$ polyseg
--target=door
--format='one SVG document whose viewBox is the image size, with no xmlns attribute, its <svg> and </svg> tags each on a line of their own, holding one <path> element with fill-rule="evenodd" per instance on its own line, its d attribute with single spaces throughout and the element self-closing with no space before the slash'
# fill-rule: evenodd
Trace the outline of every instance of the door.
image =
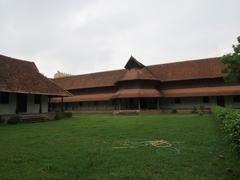
<svg viewBox="0 0 240 180">
<path fill-rule="evenodd" d="M 224 107 L 225 105 L 224 96 L 217 96 L 217 105 L 220 106 Z"/>
<path fill-rule="evenodd" d="M 22 113 L 27 112 L 27 95 L 25 94 L 17 94 L 17 113 Z"/>
</svg>

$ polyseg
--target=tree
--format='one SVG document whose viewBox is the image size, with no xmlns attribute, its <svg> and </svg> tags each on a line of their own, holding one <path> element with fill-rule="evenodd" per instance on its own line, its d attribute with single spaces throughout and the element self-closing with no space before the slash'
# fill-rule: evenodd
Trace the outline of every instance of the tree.
<svg viewBox="0 0 240 180">
<path fill-rule="evenodd" d="M 238 44 L 232 46 L 234 51 L 233 53 L 229 53 L 229 54 L 223 56 L 221 60 L 225 66 L 225 67 L 222 72 L 224 73 L 224 80 L 227 82 L 236 82 L 240 81 L 240 36 L 236 39 L 238 40 Z"/>
<path fill-rule="evenodd" d="M 71 74 L 65 73 L 58 71 L 56 71 L 58 72 L 54 74 L 54 78 L 59 78 L 64 77 L 71 76 Z"/>
</svg>

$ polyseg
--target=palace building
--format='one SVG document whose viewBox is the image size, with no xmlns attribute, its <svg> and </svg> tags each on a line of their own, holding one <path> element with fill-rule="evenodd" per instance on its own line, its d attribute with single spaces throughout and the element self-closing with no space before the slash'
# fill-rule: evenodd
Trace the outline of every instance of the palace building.
<svg viewBox="0 0 240 180">
<path fill-rule="evenodd" d="M 71 96 L 71 94 L 60 87 L 51 80 L 46 77 L 39 72 L 36 66 L 33 62 L 26 61 L 8 57 L 6 56 L 0 55 L 0 115 L 26 114 L 32 114 L 47 113 L 49 109 L 49 97 L 56 97 Z"/>
<path fill-rule="evenodd" d="M 225 83 L 223 77 L 222 70 L 224 67 L 219 57 L 171 63 L 146 66 L 139 62 L 132 56 L 126 64 L 124 69 L 71 76 L 53 79 L 56 84 L 73 95 L 69 97 L 63 97 L 51 98 L 50 102 L 52 110 L 59 110 L 62 105 L 64 109 L 70 111 L 99 111 L 144 110 L 153 110 L 166 111 L 175 109 L 181 111 L 190 111 L 194 108 L 200 107 L 207 109 L 214 105 L 236 108 L 240 107 L 240 83 Z"/>
</svg>

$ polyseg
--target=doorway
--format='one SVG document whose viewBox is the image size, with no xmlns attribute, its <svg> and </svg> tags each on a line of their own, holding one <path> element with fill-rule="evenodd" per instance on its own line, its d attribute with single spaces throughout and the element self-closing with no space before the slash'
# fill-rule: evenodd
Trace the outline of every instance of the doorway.
<svg viewBox="0 0 240 180">
<path fill-rule="evenodd" d="M 17 94 L 17 113 L 23 113 L 27 112 L 27 95 L 25 94 Z"/>
<path fill-rule="evenodd" d="M 220 106 L 225 107 L 225 103 L 224 96 L 217 96 L 217 105 Z"/>
</svg>

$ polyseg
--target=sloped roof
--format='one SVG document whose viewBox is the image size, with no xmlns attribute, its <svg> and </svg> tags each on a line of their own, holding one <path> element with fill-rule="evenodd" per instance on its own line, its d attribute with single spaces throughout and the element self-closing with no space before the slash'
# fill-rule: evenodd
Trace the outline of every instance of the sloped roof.
<svg viewBox="0 0 240 180">
<path fill-rule="evenodd" d="M 144 68 L 138 69 L 135 68 L 127 70 L 126 71 L 123 77 L 117 81 L 122 81 L 137 80 L 158 80 L 145 66 Z"/>
<path fill-rule="evenodd" d="M 131 98 L 136 97 L 134 98 L 139 97 L 160 97 L 163 95 L 156 89 L 145 89 L 139 88 L 137 89 L 121 89 L 116 92 L 113 96 L 112 98 L 114 99 L 123 98 Z"/>
<path fill-rule="evenodd" d="M 223 96 L 232 95 L 236 95 L 240 94 L 240 86 L 238 85 L 234 85 L 236 86 L 226 86 L 208 87 L 189 88 L 175 89 L 161 90 L 162 93 L 164 97 L 183 97 L 202 96 Z"/>
<path fill-rule="evenodd" d="M 65 97 L 63 98 L 63 102 L 68 102 L 66 103 L 73 102 L 82 102 L 89 101 L 87 102 L 94 101 L 106 101 L 111 100 L 111 99 L 114 94 L 115 93 L 100 93 L 96 94 L 92 94 L 78 95 L 77 95 L 69 97 Z M 50 102 L 53 103 L 61 103 L 61 98 L 57 97 L 58 98 L 51 98 Z"/>
<path fill-rule="evenodd" d="M 196 79 L 213 78 L 222 77 L 223 75 L 221 71 L 224 67 L 223 63 L 220 61 L 220 57 L 215 58 L 210 58 L 195 60 L 186 61 L 173 63 L 162 64 L 156 65 L 146 66 L 147 70 L 151 73 L 155 79 L 162 81 L 170 81 L 189 80 Z M 87 74 L 79 75 L 67 77 L 62 78 L 54 79 L 54 81 L 63 88 L 67 90 L 72 89 L 78 89 L 98 87 L 114 86 L 116 82 L 122 79 L 127 79 L 132 80 L 136 77 L 138 77 L 137 72 L 126 74 L 127 70 L 125 69 L 120 70 L 109 71 Z M 145 74 L 140 77 L 149 77 L 149 73 L 147 71 L 143 70 Z M 126 77 L 123 76 L 126 75 Z"/>
<path fill-rule="evenodd" d="M 47 95 L 60 96 L 68 96 L 71 94 L 64 90 L 56 84 L 51 80 L 40 74 L 36 66 L 33 62 L 25 61 L 12 58 L 6 56 L 0 55 L 0 91 L 3 92 L 14 92 L 18 93 L 37 94 Z"/>
<path fill-rule="evenodd" d="M 155 65 L 148 66 L 148 68 L 159 80 L 164 81 L 189 80 L 192 79 L 197 79 L 212 78 L 221 77 L 223 76 L 222 71 L 223 67 L 224 69 L 224 64 L 221 62 L 219 57 L 215 57 L 217 58 L 211 58 L 195 60 L 186 61 L 171 63 Z"/>
<path fill-rule="evenodd" d="M 54 79 L 52 80 L 55 82 L 60 86 L 65 89 L 67 90 L 74 89 L 91 88 L 98 87 L 103 87 L 114 86 L 118 79 L 119 79 L 124 75 L 126 70 L 116 70 L 114 71 L 109 71 L 94 73 L 79 75 Z"/>
</svg>

